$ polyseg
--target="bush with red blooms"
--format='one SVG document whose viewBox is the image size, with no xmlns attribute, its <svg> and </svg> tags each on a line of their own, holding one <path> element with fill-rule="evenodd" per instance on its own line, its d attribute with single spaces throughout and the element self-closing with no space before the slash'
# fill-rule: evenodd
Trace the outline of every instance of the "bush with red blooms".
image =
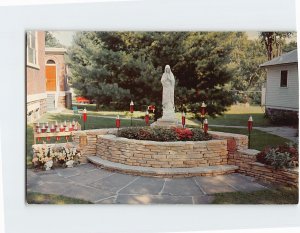
<svg viewBox="0 0 300 233">
<path fill-rule="evenodd" d="M 142 140 L 161 141 L 202 141 L 211 140 L 212 138 L 209 134 L 205 134 L 202 129 L 196 128 L 188 129 L 190 128 L 178 128 L 174 127 L 174 128 L 152 127 L 131 127 L 129 128 L 124 128 L 119 130 L 117 134 L 117 136 L 132 139 Z"/>
<path fill-rule="evenodd" d="M 257 161 L 267 165 L 273 166 L 275 169 L 296 167 L 299 165 L 299 161 L 298 148 L 297 144 L 286 143 L 286 144 L 281 145 L 274 147 L 267 147 L 262 151 L 256 155 L 256 157 Z"/>
<path fill-rule="evenodd" d="M 175 132 L 176 132 L 176 136 L 179 141 L 183 141 L 190 140 L 193 136 L 193 132 L 188 128 L 174 128 Z"/>
</svg>

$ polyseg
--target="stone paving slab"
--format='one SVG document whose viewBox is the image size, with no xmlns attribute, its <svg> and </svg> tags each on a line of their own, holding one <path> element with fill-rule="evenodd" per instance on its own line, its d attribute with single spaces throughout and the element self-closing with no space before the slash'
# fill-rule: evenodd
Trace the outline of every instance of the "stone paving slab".
<svg viewBox="0 0 300 233">
<path fill-rule="evenodd" d="M 235 192 L 236 190 L 232 187 L 229 185 L 225 183 L 216 176 L 217 177 L 194 177 L 196 183 L 198 183 L 201 189 L 204 193 L 205 194 L 211 194 L 229 192 Z"/>
<path fill-rule="evenodd" d="M 178 196 L 158 195 L 118 195 L 117 197 L 116 204 L 193 204 L 193 200 L 191 196 Z"/>
<path fill-rule="evenodd" d="M 238 174 L 234 174 L 232 175 L 220 176 L 216 177 L 222 182 L 224 182 L 232 187 L 237 191 L 246 192 L 258 191 L 259 190 L 266 189 L 266 187 L 262 185 L 255 182 L 253 178 L 245 176 Z"/>
<path fill-rule="evenodd" d="M 41 171 L 27 170 L 27 191 L 48 194 L 55 194 L 75 198 L 82 199 L 99 204 L 207 204 L 213 201 L 215 193 L 242 191 L 247 192 L 266 189 L 266 187 L 256 182 L 253 178 L 238 174 L 223 175 L 214 177 L 165 178 L 144 177 L 118 173 L 102 169 L 90 164 L 84 164 L 74 168 L 62 169 L 55 169 L 50 171 Z"/>
<path fill-rule="evenodd" d="M 158 178 L 145 177 L 141 177 L 129 185 L 125 188 L 120 191 L 119 194 L 147 194 L 152 195 L 159 194 L 163 187 L 165 182 L 164 179 Z"/>
<path fill-rule="evenodd" d="M 88 201 L 95 202 L 101 199 L 103 199 L 111 196 L 115 194 L 114 193 L 96 189 L 92 187 L 77 185 L 71 185 L 73 186 L 67 188 L 69 189 L 65 191 L 62 195 L 79 199 L 83 199 Z"/>
<path fill-rule="evenodd" d="M 176 179 L 166 179 L 165 185 L 163 191 L 162 190 L 162 195 L 176 195 L 185 196 L 202 195 L 204 194 L 199 187 L 192 178 L 180 178 Z"/>
<path fill-rule="evenodd" d="M 107 191 L 110 192 L 115 193 L 124 188 L 130 183 L 139 178 L 138 176 L 127 175 L 121 174 L 116 173 L 108 177 L 97 182 L 95 182 L 91 184 L 90 185 L 101 190 Z"/>
<path fill-rule="evenodd" d="M 68 179 L 73 181 L 74 182 L 81 184 L 91 184 L 96 182 L 102 179 L 111 175 L 112 175 L 112 173 L 105 170 L 99 169 L 93 169 L 95 170 L 91 170 L 82 174 L 70 177 Z"/>
</svg>

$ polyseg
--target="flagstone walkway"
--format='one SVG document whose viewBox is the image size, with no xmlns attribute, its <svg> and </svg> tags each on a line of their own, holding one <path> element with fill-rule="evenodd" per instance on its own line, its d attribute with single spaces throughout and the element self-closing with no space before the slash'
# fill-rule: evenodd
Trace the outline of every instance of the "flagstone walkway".
<svg viewBox="0 0 300 233">
<path fill-rule="evenodd" d="M 253 178 L 238 174 L 234 174 L 212 177 L 170 178 L 159 178 L 136 176 L 117 173 L 105 170 L 88 163 L 80 165 L 74 168 L 56 169 L 49 171 L 41 171 L 37 172 L 31 169 L 27 169 L 27 191 L 48 194 L 55 194 L 75 198 L 82 199 L 99 204 L 208 204 L 213 201 L 214 197 L 213 195 L 217 193 L 242 191 L 243 192 L 248 192 L 265 189 L 266 187 L 256 182 Z"/>
</svg>

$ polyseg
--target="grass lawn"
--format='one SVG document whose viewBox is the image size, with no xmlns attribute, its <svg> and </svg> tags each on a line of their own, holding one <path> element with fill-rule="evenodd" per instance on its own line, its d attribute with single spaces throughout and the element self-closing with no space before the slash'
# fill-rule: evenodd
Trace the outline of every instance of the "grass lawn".
<svg viewBox="0 0 300 233">
<path fill-rule="evenodd" d="M 271 124 L 267 118 L 265 118 L 264 113 L 265 113 L 263 108 L 259 106 L 248 106 L 248 107 L 241 105 L 233 105 L 221 116 L 217 116 L 216 118 L 208 117 L 209 124 L 235 126 L 247 126 L 247 122 L 250 115 L 253 117 L 254 122 L 254 126 L 271 126 Z M 130 113 L 127 111 L 96 111 L 96 104 L 73 104 L 80 109 L 86 108 L 88 110 L 88 114 L 92 115 L 109 116 L 113 116 L 120 115 L 120 117 L 126 117 L 130 118 Z M 194 119 L 194 115 L 190 113 L 186 113 L 186 123 L 190 125 L 198 125 L 199 121 Z M 140 118 L 144 116 L 146 112 L 139 111 L 135 111 L 133 115 L 134 118 Z M 181 119 L 181 113 L 177 112 L 176 115 L 179 120 Z M 65 111 L 72 112 L 70 109 Z"/>
<path fill-rule="evenodd" d="M 251 106 L 247 107 L 236 105 L 232 106 L 231 106 L 227 112 L 225 112 L 223 116 L 217 116 L 216 118 L 208 117 L 208 120 L 209 124 L 214 125 L 218 125 L 239 126 L 247 126 L 247 122 L 249 118 L 250 114 L 253 118 L 254 126 L 271 126 L 271 124 L 267 118 L 265 118 L 264 113 L 264 109 L 259 106 Z"/>
<path fill-rule="evenodd" d="M 275 146 L 280 144 L 284 144 L 286 142 L 292 142 L 288 139 L 287 139 L 258 130 L 253 129 L 251 135 L 251 141 L 250 148 L 252 149 L 261 150 L 266 147 L 269 146 Z M 233 133 L 240 134 L 248 135 L 248 130 L 243 128 L 237 128 L 213 127 L 209 127 L 210 130 L 217 131 Z"/>
<path fill-rule="evenodd" d="M 248 193 L 244 192 L 221 193 L 215 195 L 215 198 L 212 204 L 298 204 L 298 189 L 294 188 L 284 187 L 280 187 L 269 190 L 262 190 Z"/>
<path fill-rule="evenodd" d="M 60 195 L 47 194 L 43 194 L 34 192 L 28 192 L 27 195 L 27 203 L 30 204 L 60 204 L 58 205 L 67 204 L 92 204 L 91 202 L 79 199 L 71 198 Z"/>
</svg>

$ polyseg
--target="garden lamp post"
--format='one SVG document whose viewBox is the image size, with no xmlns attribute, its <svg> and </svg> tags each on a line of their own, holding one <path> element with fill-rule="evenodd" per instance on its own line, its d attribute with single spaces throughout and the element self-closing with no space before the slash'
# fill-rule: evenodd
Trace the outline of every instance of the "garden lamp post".
<svg viewBox="0 0 300 233">
<path fill-rule="evenodd" d="M 207 134 L 208 130 L 208 121 L 206 118 L 203 123 L 204 126 L 203 127 L 204 133 Z"/>
<path fill-rule="evenodd" d="M 147 109 L 145 116 L 145 121 L 147 127 L 149 124 L 149 113 Z"/>
<path fill-rule="evenodd" d="M 186 123 L 185 124 L 186 120 L 185 113 L 183 110 L 182 115 L 182 127 L 185 128 L 185 125 Z"/>
<path fill-rule="evenodd" d="M 86 107 L 85 109 L 84 107 L 83 113 L 83 117 L 84 127 L 84 131 L 86 128 L 87 114 L 87 112 Z"/>
<path fill-rule="evenodd" d="M 251 115 L 248 120 L 248 148 L 250 148 L 250 139 L 251 133 L 253 126 L 253 120 Z"/>
<path fill-rule="evenodd" d="M 134 104 L 132 100 L 131 99 L 130 106 L 131 120 L 131 127 L 132 125 L 132 120 L 134 109 Z"/>
<path fill-rule="evenodd" d="M 116 123 L 115 121 L 117 129 L 119 130 L 120 126 L 120 119 L 119 115 L 117 115 L 116 119 Z"/>
<path fill-rule="evenodd" d="M 206 104 L 203 102 L 205 101 L 203 101 L 200 107 L 200 116 L 201 120 L 202 128 L 204 128 L 204 126 L 203 122 L 205 117 L 206 111 Z"/>
</svg>

